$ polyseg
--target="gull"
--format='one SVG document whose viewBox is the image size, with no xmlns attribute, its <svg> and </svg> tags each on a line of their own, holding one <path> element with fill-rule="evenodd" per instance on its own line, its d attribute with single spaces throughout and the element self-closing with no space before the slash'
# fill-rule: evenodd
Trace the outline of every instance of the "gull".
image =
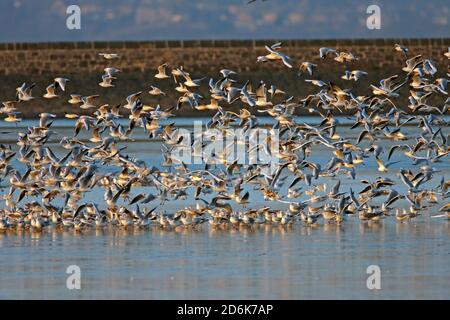
<svg viewBox="0 0 450 320">
<path fill-rule="evenodd" d="M 192 80 L 192 79 L 189 75 L 185 73 L 183 76 L 185 79 L 184 85 L 188 87 L 199 87 L 201 82 L 204 78 Z"/>
<path fill-rule="evenodd" d="M 163 65 L 158 66 L 158 72 L 154 77 L 158 79 L 166 79 L 170 77 L 166 74 L 166 68 L 168 67 L 168 63 L 161 64 Z"/>
<path fill-rule="evenodd" d="M 184 94 L 185 93 L 189 92 L 188 88 L 182 83 L 179 83 L 177 87 L 175 87 L 175 89 L 176 91 Z"/>
<path fill-rule="evenodd" d="M 385 79 L 380 80 L 380 86 L 378 87 L 371 85 L 373 94 L 378 95 L 385 95 L 389 97 L 397 97 L 400 95 L 399 94 L 395 92 L 398 91 L 405 83 L 406 85 L 406 81 L 399 84 L 394 82 L 394 80 L 398 78 L 398 75 L 394 75 L 390 77 Z"/>
<path fill-rule="evenodd" d="M 82 95 L 76 94 L 70 94 L 70 98 L 71 97 L 68 101 L 69 104 L 78 104 L 83 102 L 82 99 Z"/>
<path fill-rule="evenodd" d="M 63 91 L 65 91 L 66 85 L 70 80 L 66 78 L 58 77 L 54 79 L 54 83 L 55 89 L 59 88 Z"/>
<path fill-rule="evenodd" d="M 399 161 L 395 161 L 384 164 L 381 159 L 377 156 L 375 156 L 375 159 L 378 166 L 378 171 L 381 172 L 388 172 L 388 170 L 387 168 L 392 165 L 401 162 Z"/>
<path fill-rule="evenodd" d="M 324 59 L 331 53 L 335 54 L 335 56 L 336 56 L 340 55 L 336 52 L 336 50 L 325 47 L 323 47 L 319 49 L 320 58 L 323 59 Z"/>
<path fill-rule="evenodd" d="M 255 107 L 256 105 L 256 101 L 247 90 L 247 86 L 249 82 L 247 82 L 242 88 L 240 91 L 241 93 L 241 98 L 243 102 L 248 104 L 251 107 Z"/>
<path fill-rule="evenodd" d="M 106 74 L 111 77 L 114 77 L 115 74 L 120 73 L 121 73 L 121 70 L 114 67 L 108 67 L 104 69 L 105 74 Z"/>
<path fill-rule="evenodd" d="M 173 76 L 175 84 L 176 83 L 178 83 L 178 77 L 181 77 L 185 75 L 189 76 L 189 73 L 185 72 L 183 68 L 183 66 L 179 66 L 181 67 L 179 68 L 172 69 L 171 73 Z"/>
<path fill-rule="evenodd" d="M 385 207 L 387 208 L 391 205 L 398 200 L 399 200 L 404 197 L 398 193 L 395 189 L 391 189 L 389 193 L 387 198 L 384 203 Z"/>
<path fill-rule="evenodd" d="M 351 72 L 350 79 L 353 79 L 354 81 L 358 81 L 361 77 L 366 76 L 368 73 L 364 71 L 360 70 L 354 70 L 352 71 Z"/>
<path fill-rule="evenodd" d="M 433 218 L 446 218 L 450 220 L 450 203 L 445 204 L 447 205 L 442 206 L 439 210 L 440 212 L 444 212 L 445 213 L 441 214 L 430 216 Z"/>
<path fill-rule="evenodd" d="M 408 50 L 409 52 L 408 48 L 400 44 L 395 44 L 394 47 L 395 50 L 399 52 L 403 52 L 402 53 L 406 59 L 408 56 Z"/>
<path fill-rule="evenodd" d="M 209 104 L 205 105 L 198 105 L 194 106 L 195 109 L 200 110 L 216 110 L 220 107 L 217 100 L 213 99 L 211 99 Z"/>
<path fill-rule="evenodd" d="M 149 92 L 150 95 L 152 95 L 156 96 L 161 95 L 165 96 L 166 94 L 160 89 L 154 86 L 150 86 L 151 88 L 151 90 Z"/>
<path fill-rule="evenodd" d="M 47 92 L 42 96 L 45 98 L 50 99 L 60 97 L 55 92 L 56 89 L 54 84 L 50 84 L 52 85 L 47 86 L 46 90 Z"/>
<path fill-rule="evenodd" d="M 272 84 L 268 90 L 268 94 L 269 92 L 272 98 L 276 95 L 282 95 L 286 94 L 286 92 L 278 88 L 274 85 L 273 86 Z"/>
<path fill-rule="evenodd" d="M 423 64 L 423 61 L 421 60 L 422 56 L 421 55 L 417 55 L 405 61 L 406 65 L 406 66 L 402 68 L 402 70 L 408 73 L 410 73 L 417 69 L 417 68 Z"/>
<path fill-rule="evenodd" d="M 148 193 L 146 196 L 144 193 L 140 193 L 132 199 L 129 203 L 129 205 L 136 204 L 134 203 L 141 202 L 142 204 L 146 204 L 156 199 L 157 199 L 157 197 L 151 193 Z"/>
<path fill-rule="evenodd" d="M 341 79 L 348 80 L 352 80 L 352 73 L 350 72 L 351 71 L 345 70 L 345 74 L 341 76 Z"/>
<path fill-rule="evenodd" d="M 228 78 L 231 75 L 237 74 L 235 73 L 237 72 L 227 69 L 221 69 L 220 72 L 224 78 Z"/>
<path fill-rule="evenodd" d="M 18 103 L 18 101 L 6 101 L 2 102 L 3 107 L 0 109 L 0 113 L 7 113 L 17 111 L 16 106 Z"/>
<path fill-rule="evenodd" d="M 95 127 L 92 132 L 92 137 L 88 140 L 94 143 L 98 143 L 103 141 L 103 139 L 100 134 L 100 128 L 96 127 Z"/>
<path fill-rule="evenodd" d="M 34 97 L 32 95 L 32 89 L 34 88 L 35 84 L 35 83 L 28 85 L 25 83 L 23 83 L 21 87 L 16 88 L 17 96 L 18 101 L 29 101 L 34 99 Z"/>
<path fill-rule="evenodd" d="M 445 55 L 449 60 L 450 58 L 450 47 L 448 47 L 447 52 L 444 53 L 444 57 Z"/>
<path fill-rule="evenodd" d="M 437 69 L 433 61 L 426 59 L 423 63 L 423 68 L 426 74 L 434 75 L 437 71 Z"/>
<path fill-rule="evenodd" d="M 333 59 L 336 61 L 341 63 L 346 62 L 350 62 L 358 60 L 352 53 L 343 52 L 339 52 L 339 54 Z"/>
<path fill-rule="evenodd" d="M 101 56 L 107 60 L 118 59 L 119 57 L 119 55 L 114 53 L 98 53 L 99 56 Z"/>
<path fill-rule="evenodd" d="M 305 82 L 307 82 L 319 87 L 327 86 L 326 85 L 326 83 L 320 80 L 317 80 L 305 79 Z"/>
<path fill-rule="evenodd" d="M 103 74 L 105 75 L 102 75 L 102 80 L 99 84 L 99 86 L 106 88 L 110 88 L 115 86 L 112 81 L 118 79 L 115 77 L 113 77 L 107 74 Z"/>
<path fill-rule="evenodd" d="M 138 101 L 139 97 L 143 92 L 144 91 L 140 91 L 129 95 L 126 99 L 127 103 L 128 104 L 124 105 L 124 108 L 129 109 L 131 109 L 136 102 Z"/>
<path fill-rule="evenodd" d="M 83 109 L 96 108 L 96 107 L 93 103 L 95 99 L 99 97 L 99 95 L 89 95 L 91 96 L 86 96 L 82 97 L 82 105 L 80 105 L 80 108 Z"/>
<path fill-rule="evenodd" d="M 9 122 L 20 122 L 22 119 L 17 116 L 21 114 L 18 112 L 10 112 L 6 115 L 8 116 L 4 119 L 4 121 Z"/>
<path fill-rule="evenodd" d="M 409 221 L 410 220 L 412 216 L 403 208 L 401 212 L 399 212 L 401 211 L 397 208 L 395 212 L 395 216 L 397 221 L 401 222 L 405 221 Z"/>
<path fill-rule="evenodd" d="M 48 119 L 55 118 L 56 118 L 56 115 L 49 113 L 40 113 L 39 116 L 40 117 L 39 126 L 41 128 L 48 128 L 51 124 L 52 123 L 47 124 Z"/>
<path fill-rule="evenodd" d="M 310 62 L 304 62 L 300 65 L 300 69 L 299 74 L 300 76 L 302 73 L 307 71 L 311 77 L 313 74 L 314 68 L 318 67 L 317 66 L 317 65 Z"/>
<path fill-rule="evenodd" d="M 438 90 L 442 93 L 448 96 L 447 87 L 450 82 L 450 80 L 449 80 L 445 78 L 440 78 L 435 80 L 435 85 Z"/>
<path fill-rule="evenodd" d="M 444 53 L 444 57 L 445 55 L 449 60 L 450 58 L 450 47 L 448 47 L 448 51 Z"/>
<path fill-rule="evenodd" d="M 257 62 L 261 62 L 272 61 L 280 60 L 284 63 L 283 64 L 290 68 L 293 68 L 293 66 L 291 58 L 281 52 L 275 50 L 282 48 L 281 47 L 281 42 L 279 42 L 269 47 L 269 46 L 265 45 L 265 49 L 270 52 L 269 53 L 268 55 L 262 56 L 257 57 Z"/>
</svg>

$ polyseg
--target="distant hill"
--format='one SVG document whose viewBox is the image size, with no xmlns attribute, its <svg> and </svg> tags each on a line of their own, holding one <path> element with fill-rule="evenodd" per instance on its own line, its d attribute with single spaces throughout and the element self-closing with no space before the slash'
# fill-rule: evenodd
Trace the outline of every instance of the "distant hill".
<svg viewBox="0 0 450 320">
<path fill-rule="evenodd" d="M 0 5 L 0 42 L 111 40 L 207 39 L 272 38 L 336 38 L 399 37 L 450 37 L 450 2 L 446 0 L 425 1 L 421 0 L 375 1 L 343 0 L 274 0 L 262 1 L 258 0 L 251 4 L 247 4 L 248 0 L 99 0 L 81 0 L 77 1 L 65 0 L 1 0 Z M 66 6 L 75 3 L 81 6 L 82 14 L 82 30 L 71 31 L 66 28 Z M 366 9 L 369 4 L 379 4 L 382 15 L 381 30 L 367 30 L 366 25 Z"/>
</svg>

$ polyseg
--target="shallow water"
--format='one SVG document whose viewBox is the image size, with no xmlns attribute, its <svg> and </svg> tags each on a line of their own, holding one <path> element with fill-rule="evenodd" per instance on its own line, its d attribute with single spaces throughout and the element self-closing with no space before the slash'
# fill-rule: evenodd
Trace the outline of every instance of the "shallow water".
<svg viewBox="0 0 450 320">
<path fill-rule="evenodd" d="M 441 204 L 408 223 L 397 223 L 394 218 L 387 218 L 378 223 L 362 223 L 355 217 L 348 217 L 342 226 L 324 225 L 309 227 L 297 224 L 290 228 L 273 226 L 220 230 L 212 229 L 206 224 L 197 229 L 164 230 L 154 227 L 148 230 L 91 230 L 83 233 L 50 229 L 40 233 L 0 233 L 0 298 L 63 299 L 117 298 L 134 299 L 302 299 L 323 298 L 382 299 L 450 299 L 450 221 L 429 218 Z M 411 166 L 411 160 L 404 157 L 394 157 L 397 161 L 384 175 L 377 172 L 373 159 L 357 169 L 356 180 L 342 176 L 341 191 L 347 191 L 351 186 L 356 192 L 363 188 L 360 179 L 373 180 L 380 175 L 399 181 L 395 174 L 401 168 L 410 168 L 416 172 L 419 168 Z M 138 142 L 126 142 L 127 152 L 152 165 L 158 165 L 161 159 L 160 145 L 156 142 L 142 142 L 137 134 Z M 66 289 L 66 270 L 69 265 L 78 265 L 81 269 L 81 290 Z M 369 290 L 365 283 L 369 276 L 366 272 L 368 265 L 378 265 L 381 270 L 381 290 Z M 427 189 L 436 186 L 443 175 L 448 180 L 450 169 L 448 158 L 442 162 L 430 164 L 439 171 L 427 185 Z M 309 159 L 324 164 L 330 159 L 330 152 L 323 147 L 317 147 Z M 264 201 L 259 193 L 251 192 L 252 207 L 267 206 L 285 208 L 283 204 Z M 167 212 L 192 204 L 192 200 L 167 202 L 163 209 Z M 338 128 L 338 134 L 355 139 L 359 131 L 353 132 L 347 128 Z M 87 194 L 86 200 L 96 200 L 103 197 L 103 191 L 93 190 Z M 57 146 L 58 137 L 49 144 L 59 155 L 68 152 Z M 15 133 L 1 135 L 0 142 L 7 143 L 15 138 Z M 403 131 L 410 135 L 417 135 L 419 128 L 406 126 Z M 71 135 L 71 128 L 57 128 L 59 135 Z M 405 188 L 401 182 L 394 188 L 400 192 L 405 192 Z M 335 184 L 333 180 L 323 178 L 317 182 Z M 90 137 L 82 131 L 79 138 L 84 139 Z M 391 142 L 382 142 L 387 151 Z M 10 127 L 4 131 L 17 131 Z M 395 206 L 405 204 L 400 200 Z M 369 145 L 364 141 L 362 147 Z"/>
<path fill-rule="evenodd" d="M 440 221 L 421 221 L 397 224 L 386 220 L 381 223 L 368 225 L 351 218 L 342 227 L 330 225 L 314 227 L 295 225 L 292 229 L 266 226 L 255 229 L 227 230 L 214 230 L 205 225 L 200 230 L 166 231 L 157 228 L 145 231 L 91 231 L 84 233 L 48 231 L 42 234 L 0 234 L 0 268 L 1 298 L 62 299 L 89 298 L 114 299 L 277 299 L 350 298 L 355 299 L 449 299 L 450 223 Z M 81 268 L 81 290 L 66 289 L 66 267 L 74 264 Z M 381 290 L 369 290 L 366 286 L 368 265 L 378 265 L 381 270 Z"/>
</svg>

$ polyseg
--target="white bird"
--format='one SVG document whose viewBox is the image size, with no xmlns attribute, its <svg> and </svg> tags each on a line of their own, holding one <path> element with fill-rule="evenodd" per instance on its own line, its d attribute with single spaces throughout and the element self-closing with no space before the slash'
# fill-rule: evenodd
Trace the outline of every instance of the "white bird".
<svg viewBox="0 0 450 320">
<path fill-rule="evenodd" d="M 358 60 L 358 58 L 357 58 L 351 53 L 344 52 L 340 52 L 334 59 L 336 61 L 341 63 L 346 62 L 350 62 Z"/>
<path fill-rule="evenodd" d="M 445 78 L 438 78 L 440 79 L 436 79 L 435 82 L 436 88 L 442 93 L 448 95 L 447 89 L 448 83 L 449 85 L 450 80 L 449 80 Z"/>
<path fill-rule="evenodd" d="M 423 67 L 426 74 L 434 75 L 437 71 L 437 69 L 433 61 L 426 59 L 423 63 Z"/>
<path fill-rule="evenodd" d="M 93 103 L 94 99 L 98 98 L 100 96 L 98 95 L 90 95 L 92 96 L 88 96 L 82 97 L 82 101 L 83 103 L 84 104 L 80 105 L 81 110 L 82 109 L 96 108 L 96 107 Z"/>
<path fill-rule="evenodd" d="M 317 80 L 305 79 L 305 82 L 307 82 L 319 87 L 322 87 L 326 85 L 326 83 L 320 80 Z"/>
<path fill-rule="evenodd" d="M 70 94 L 71 98 L 68 101 L 69 104 L 75 104 L 82 103 L 82 96 L 78 94 Z"/>
<path fill-rule="evenodd" d="M 34 97 L 32 95 L 32 89 L 34 88 L 35 84 L 35 83 L 28 85 L 25 83 L 23 83 L 21 87 L 16 88 L 17 95 L 17 99 L 20 101 L 29 101 L 34 99 Z"/>
<path fill-rule="evenodd" d="M 352 79 L 356 81 L 358 81 L 362 77 L 367 75 L 367 72 L 360 70 L 353 70 L 350 75 L 350 79 Z"/>
<path fill-rule="evenodd" d="M 450 58 L 450 47 L 448 47 L 448 51 L 443 54 L 446 56 L 449 60 Z"/>
<path fill-rule="evenodd" d="M 307 71 L 311 77 L 313 74 L 314 68 L 318 67 L 317 66 L 317 65 L 310 62 L 304 62 L 300 65 L 300 69 L 299 74 L 300 76 L 303 72 Z"/>
<path fill-rule="evenodd" d="M 323 47 L 319 49 L 320 58 L 323 59 L 324 59 L 329 55 L 327 54 L 332 53 L 336 55 L 334 56 L 338 56 L 338 52 L 337 54 L 336 50 L 325 47 Z"/>
<path fill-rule="evenodd" d="M 169 66 L 167 65 L 169 64 L 165 63 L 159 66 L 158 67 L 158 72 L 154 77 L 158 79 L 166 79 L 170 77 L 166 74 L 166 68 Z"/>
<path fill-rule="evenodd" d="M 348 80 L 352 80 L 352 73 L 350 71 L 346 70 L 345 71 L 344 75 L 341 76 L 341 79 Z"/>
<path fill-rule="evenodd" d="M 140 91 L 129 95 L 126 99 L 127 103 L 128 104 L 124 105 L 124 108 L 129 109 L 131 109 L 136 101 L 137 101 L 139 97 L 139 96 L 144 92 Z"/>
<path fill-rule="evenodd" d="M 41 128 L 46 128 L 48 127 L 47 123 L 48 119 L 52 118 L 56 118 L 56 115 L 49 113 L 40 113 L 39 115 L 40 119 L 39 126 Z"/>
<path fill-rule="evenodd" d="M 16 111 L 16 106 L 18 102 L 16 101 L 4 101 L 6 102 L 2 102 L 3 106 L 0 110 L 0 113 L 8 113 Z"/>
<path fill-rule="evenodd" d="M 99 53 L 98 55 L 103 57 L 104 58 L 108 60 L 117 59 L 119 58 L 119 55 L 114 53 Z"/>
<path fill-rule="evenodd" d="M 380 86 L 378 87 L 371 85 L 373 93 L 373 94 L 378 95 L 385 95 L 389 97 L 397 97 L 400 95 L 399 94 L 395 92 L 400 89 L 406 82 L 406 81 L 399 84 L 398 83 L 394 83 L 394 80 L 398 78 L 398 75 L 394 75 L 390 77 L 385 79 L 380 80 Z"/>
<path fill-rule="evenodd" d="M 223 76 L 224 78 L 228 78 L 231 75 L 236 74 L 236 72 L 228 69 L 221 69 L 220 72 Z"/>
<path fill-rule="evenodd" d="M 56 89 L 54 84 L 50 84 L 52 85 L 47 86 L 46 91 L 47 91 L 43 96 L 44 98 L 49 99 L 56 98 L 60 96 L 55 93 L 55 91 Z"/>
<path fill-rule="evenodd" d="M 280 42 L 270 46 L 270 47 L 266 45 L 265 47 L 268 52 L 270 53 L 264 56 L 260 56 L 257 58 L 257 62 L 261 62 L 272 61 L 281 60 L 287 67 L 292 68 L 293 68 L 293 64 L 291 58 L 283 53 L 275 50 L 282 48 L 281 47 L 281 42 Z"/>
<path fill-rule="evenodd" d="M 151 87 L 151 91 L 150 89 L 149 94 L 156 96 L 161 95 L 165 96 L 166 94 L 160 89 L 154 86 L 149 86 Z"/>
<path fill-rule="evenodd" d="M 114 67 L 108 67 L 104 69 L 105 74 L 110 75 L 108 76 L 113 77 L 115 74 L 120 73 L 121 73 L 121 70 Z"/>
<path fill-rule="evenodd" d="M 65 91 L 66 85 L 70 80 L 66 78 L 58 77 L 54 79 L 55 90 L 56 89 L 59 87 L 62 91 Z"/>
<path fill-rule="evenodd" d="M 395 44 L 394 48 L 395 48 L 396 51 L 401 52 L 402 52 L 405 58 L 409 57 L 408 56 L 408 50 L 409 52 L 408 48 L 400 44 Z"/>
<path fill-rule="evenodd" d="M 102 80 L 99 84 L 99 86 L 106 88 L 114 87 L 113 80 L 118 79 L 115 77 L 109 76 L 108 74 L 104 74 L 103 76 L 102 74 Z"/>
<path fill-rule="evenodd" d="M 184 77 L 186 81 L 183 83 L 188 87 L 199 87 L 201 82 L 204 78 L 198 79 L 193 80 L 189 75 L 185 73 L 183 76 Z"/>
</svg>

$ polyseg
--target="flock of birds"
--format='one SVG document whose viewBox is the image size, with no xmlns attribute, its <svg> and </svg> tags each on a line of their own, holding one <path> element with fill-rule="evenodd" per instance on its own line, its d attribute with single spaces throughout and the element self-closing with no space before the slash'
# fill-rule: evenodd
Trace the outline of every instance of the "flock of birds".
<svg viewBox="0 0 450 320">
<path fill-rule="evenodd" d="M 372 95 L 358 96 L 350 89 L 344 89 L 331 82 L 313 79 L 303 79 L 318 89 L 306 97 L 290 97 L 281 89 L 262 81 L 254 88 L 249 81 L 239 85 L 234 70 L 220 69 L 220 79 L 210 79 L 208 103 L 198 91 L 205 78 L 193 79 L 183 67 L 170 68 L 167 63 L 158 67 L 154 81 L 174 81 L 174 88 L 180 95 L 176 105 L 168 108 L 142 104 L 143 90 L 129 95 L 124 104 L 96 106 L 98 95 L 84 96 L 72 93 L 68 102 L 74 106 L 74 112 L 65 115 L 75 123 L 73 135 L 57 139 L 66 152 L 58 155 L 49 145 L 57 134 L 52 128 L 55 115 L 51 113 L 40 113 L 39 123 L 18 134 L 17 146 L 0 144 L 1 203 L 0 208 L 0 230 L 42 230 L 48 227 L 79 230 L 108 227 L 127 228 L 194 228 L 204 223 L 216 228 L 249 227 L 264 224 L 289 226 L 296 223 L 313 226 L 321 223 L 342 225 L 348 216 L 374 222 L 391 216 L 400 221 L 408 221 L 425 212 L 435 211 L 433 217 L 450 219 L 449 183 L 432 164 L 439 162 L 449 163 L 450 137 L 445 131 L 448 124 L 445 118 L 450 106 L 447 89 L 449 81 L 446 77 L 436 79 L 437 68 L 433 60 L 417 55 L 411 58 L 406 47 L 397 44 L 394 49 L 404 56 L 405 64 L 400 73 L 381 80 L 378 85 L 371 85 Z M 274 173 L 263 169 L 270 164 L 239 164 L 237 160 L 229 161 L 226 154 L 220 155 L 217 164 L 206 164 L 199 170 L 172 158 L 171 151 L 178 148 L 192 148 L 192 144 L 180 138 L 178 128 L 167 119 L 173 116 L 172 111 L 184 108 L 216 111 L 206 126 L 226 132 L 237 126 L 245 131 L 258 127 L 258 112 L 271 117 L 275 125 L 266 128 L 279 133 L 278 165 Z M 135 130 L 142 130 L 150 141 L 160 141 L 164 162 L 154 166 L 125 153 L 127 146 L 120 146 L 120 142 L 130 142 Z M 283 63 L 289 69 L 298 66 L 298 75 L 312 77 L 318 65 L 310 62 L 294 63 L 292 59 L 281 51 L 281 42 L 267 47 L 267 54 L 256 58 L 257 62 Z M 16 99 L 4 102 L 0 113 L 6 115 L 5 121 L 13 123 L 21 122 L 19 107 L 35 99 L 32 93 L 34 85 L 25 83 L 16 89 Z M 58 76 L 47 88 L 44 99 L 60 99 L 70 87 L 70 79 Z M 320 58 L 348 64 L 358 59 L 354 54 L 320 47 Z M 351 130 L 359 131 L 356 139 L 340 137 L 338 114 L 350 112 Z M 106 67 L 99 86 L 112 89 L 121 70 L 114 67 Z M 358 177 L 358 167 L 372 160 L 376 161 L 378 178 Z M 162 208 L 166 202 L 191 199 L 192 205 L 168 214 Z M 307 124 L 294 114 L 301 109 L 317 114 L 321 121 L 318 125 Z M 357 81 L 368 74 L 361 70 L 346 70 L 341 79 Z M 411 163 L 394 174 L 387 169 L 395 162 L 386 162 L 400 157 Z M 396 105 L 401 89 L 409 89 L 409 104 L 405 111 Z M 319 147 L 325 149 L 326 164 L 311 160 L 314 149 Z M 259 192 L 268 205 L 258 208 L 250 207 L 252 196 Z M 95 189 L 103 190 L 103 200 L 85 201 L 85 195 Z M 356 183 L 346 191 L 341 190 L 341 179 L 353 180 L 361 179 L 361 190 Z M 121 56 L 113 53 L 99 53 L 100 58 L 112 63 Z M 418 126 L 417 134 L 412 136 L 404 133 L 405 124 Z M 82 130 L 92 136 L 86 142 L 76 138 Z M 166 94 L 153 85 L 148 94 L 155 96 Z M 441 107 L 428 104 L 430 98 L 444 100 Z M 240 105 L 239 114 L 226 109 L 229 105 Z M 394 143 L 387 151 L 381 144 L 384 140 Z M 90 115 L 79 115 L 76 108 L 87 110 Z M 394 206 L 399 200 L 407 203 L 399 207 Z M 444 55 L 450 60 L 450 49 Z"/>
</svg>

